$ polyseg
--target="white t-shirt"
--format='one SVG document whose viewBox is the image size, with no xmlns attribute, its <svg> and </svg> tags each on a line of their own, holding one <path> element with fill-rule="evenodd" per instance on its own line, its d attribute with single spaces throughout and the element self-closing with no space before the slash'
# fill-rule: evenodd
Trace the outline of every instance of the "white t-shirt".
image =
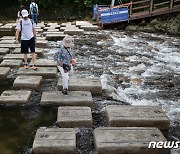
<svg viewBox="0 0 180 154">
<path fill-rule="evenodd" d="M 34 27 L 35 29 L 35 24 L 33 23 L 32 22 L 28 17 L 28 20 L 23 20 L 25 19 L 20 20 L 17 26 L 17 29 L 20 30 L 21 30 L 21 40 L 30 40 L 33 36 L 34 38 L 33 29 Z M 21 20 L 22 22 L 22 27 L 20 24 Z"/>
<path fill-rule="evenodd" d="M 36 7 L 38 13 L 38 5 L 36 3 L 32 2 L 30 5 L 30 14 L 33 14 L 33 7 Z"/>
</svg>

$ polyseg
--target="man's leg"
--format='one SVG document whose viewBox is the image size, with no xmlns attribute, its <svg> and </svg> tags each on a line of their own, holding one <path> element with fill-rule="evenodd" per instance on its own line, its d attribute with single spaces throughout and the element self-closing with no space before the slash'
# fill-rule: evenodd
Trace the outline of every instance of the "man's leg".
<svg viewBox="0 0 180 154">
<path fill-rule="evenodd" d="M 25 52 L 24 57 L 24 63 L 27 64 L 27 54 Z"/>
<path fill-rule="evenodd" d="M 34 21 L 36 24 L 37 26 L 38 22 L 38 18 L 37 15 L 38 14 L 34 15 Z"/>
<path fill-rule="evenodd" d="M 30 41 L 29 39 L 29 46 L 31 51 L 32 59 L 32 67 L 35 71 L 37 68 L 35 65 L 36 58 L 35 49 L 35 39 L 33 36 L 33 39 L 32 37 Z"/>
<path fill-rule="evenodd" d="M 34 14 L 31 14 L 32 21 L 34 22 Z"/>
<path fill-rule="evenodd" d="M 35 65 L 36 56 L 34 51 L 31 55 L 32 55 L 32 64 Z"/>
<path fill-rule="evenodd" d="M 28 69 L 27 57 L 28 49 L 28 42 L 25 40 L 21 40 L 21 52 L 24 56 L 24 68 L 27 69 Z"/>
</svg>

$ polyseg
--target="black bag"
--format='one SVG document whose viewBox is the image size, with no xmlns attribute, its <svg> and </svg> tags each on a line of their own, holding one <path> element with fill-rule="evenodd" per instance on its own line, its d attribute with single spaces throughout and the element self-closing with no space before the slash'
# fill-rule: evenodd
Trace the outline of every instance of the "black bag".
<svg viewBox="0 0 180 154">
<path fill-rule="evenodd" d="M 63 68 L 65 72 L 69 72 L 71 69 L 71 65 L 63 64 Z"/>
</svg>

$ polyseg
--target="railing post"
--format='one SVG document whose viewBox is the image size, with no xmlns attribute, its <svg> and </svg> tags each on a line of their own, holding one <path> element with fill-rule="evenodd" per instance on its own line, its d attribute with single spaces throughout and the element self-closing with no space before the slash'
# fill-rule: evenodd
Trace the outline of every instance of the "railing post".
<svg viewBox="0 0 180 154">
<path fill-rule="evenodd" d="M 170 0 L 170 10 L 172 10 L 173 6 L 173 4 L 174 0 Z"/>
<path fill-rule="evenodd" d="M 132 8 L 133 2 L 131 1 L 132 4 L 130 6 L 130 18 L 132 14 Z"/>
<path fill-rule="evenodd" d="M 153 0 L 150 0 L 150 13 L 152 13 L 153 9 Z"/>
</svg>

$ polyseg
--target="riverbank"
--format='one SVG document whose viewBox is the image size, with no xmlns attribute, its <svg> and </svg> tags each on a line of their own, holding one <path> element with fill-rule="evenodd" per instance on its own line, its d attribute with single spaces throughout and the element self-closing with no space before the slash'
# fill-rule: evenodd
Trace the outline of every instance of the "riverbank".
<svg viewBox="0 0 180 154">
<path fill-rule="evenodd" d="M 172 13 L 174 14 L 170 14 L 154 18 L 146 19 L 139 21 L 139 23 L 136 21 L 131 23 L 131 21 L 125 29 L 127 30 L 139 32 L 138 31 L 144 32 L 157 33 L 164 33 L 164 34 L 180 36 L 180 14 L 178 13 Z"/>
</svg>

